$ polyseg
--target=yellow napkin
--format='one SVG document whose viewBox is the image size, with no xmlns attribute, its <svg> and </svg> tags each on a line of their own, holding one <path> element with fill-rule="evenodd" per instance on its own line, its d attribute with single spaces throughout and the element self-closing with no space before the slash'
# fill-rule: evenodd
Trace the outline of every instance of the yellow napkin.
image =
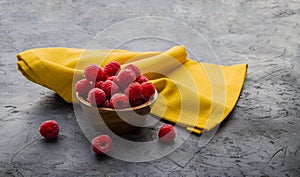
<svg viewBox="0 0 300 177">
<path fill-rule="evenodd" d="M 86 66 L 90 64 L 98 64 L 103 66 L 111 61 L 117 61 L 123 64 L 130 62 L 138 66 L 141 70 L 156 87 L 159 93 L 159 97 L 153 106 L 151 112 L 154 115 L 185 127 L 192 132 L 199 134 L 204 130 L 210 130 L 223 121 L 232 110 L 238 100 L 247 72 L 247 64 L 241 64 L 230 66 L 223 66 L 214 64 L 200 63 L 187 58 L 187 53 L 185 47 L 181 46 L 176 46 L 164 52 L 135 52 L 124 50 L 88 50 L 72 48 L 38 48 L 25 51 L 17 55 L 18 62 L 17 63 L 19 71 L 29 80 L 53 90 L 59 94 L 68 103 L 76 102 L 74 95 L 74 84 L 79 79 L 83 78 L 83 71 Z"/>
</svg>

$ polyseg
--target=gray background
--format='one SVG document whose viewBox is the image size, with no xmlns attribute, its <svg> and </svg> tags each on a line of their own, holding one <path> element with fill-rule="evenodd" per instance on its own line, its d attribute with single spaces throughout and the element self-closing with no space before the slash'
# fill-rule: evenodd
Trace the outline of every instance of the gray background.
<svg viewBox="0 0 300 177">
<path fill-rule="evenodd" d="M 300 2 L 296 0 L 268 1 L 253 0 L 237 1 L 171 1 L 98 1 L 56 0 L 50 1 L 0 0 L 0 76 L 1 80 L 0 125 L 0 176 L 164 176 L 297 176 L 300 172 L 300 128 L 300 106 L 299 102 L 300 82 L 299 76 L 300 56 Z M 199 137 L 194 134 L 175 152 L 161 159 L 144 163 L 132 163 L 120 161 L 106 156 L 97 157 L 90 151 L 90 144 L 83 135 L 75 118 L 72 105 L 66 103 L 51 91 L 28 81 L 17 71 L 15 54 L 25 50 L 38 47 L 74 47 L 83 48 L 98 32 L 115 23 L 125 19 L 146 15 L 153 15 L 174 18 L 187 24 L 202 33 L 212 45 L 220 58 L 222 64 L 249 63 L 248 76 L 236 108 L 228 118 L 220 127 L 211 142 L 201 149 L 197 148 Z M 48 119 L 56 119 L 62 129 L 57 142 L 46 142 L 39 136 L 38 129 L 40 123 Z"/>
</svg>

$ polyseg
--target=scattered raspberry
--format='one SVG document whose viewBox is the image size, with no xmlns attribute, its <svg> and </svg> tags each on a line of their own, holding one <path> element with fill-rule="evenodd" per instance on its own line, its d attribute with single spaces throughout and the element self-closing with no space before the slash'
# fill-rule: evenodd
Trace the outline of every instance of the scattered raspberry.
<svg viewBox="0 0 300 177">
<path fill-rule="evenodd" d="M 119 88 L 117 84 L 110 80 L 105 80 L 107 81 L 103 82 L 102 86 L 102 90 L 106 93 L 106 96 L 110 96 L 109 97 L 114 94 L 118 92 L 119 92 Z"/>
<path fill-rule="evenodd" d="M 112 104 L 111 104 L 110 100 L 106 100 L 103 104 L 104 107 L 109 108 L 113 108 Z"/>
<path fill-rule="evenodd" d="M 103 69 L 98 66 L 99 65 L 92 64 L 87 67 L 86 68 L 84 71 L 84 75 L 86 79 L 92 82 L 98 81 L 102 81 L 106 80 L 106 74 L 103 70 Z"/>
<path fill-rule="evenodd" d="M 41 135 L 47 139 L 51 139 L 56 138 L 59 132 L 59 127 L 57 122 L 53 120 L 46 120 L 48 121 L 44 121 L 40 126 L 39 131 Z"/>
<path fill-rule="evenodd" d="M 138 77 L 141 75 L 141 71 L 140 70 L 137 66 L 132 64 L 127 64 L 129 65 L 126 65 L 124 69 L 128 69 L 134 71 L 135 74 L 137 78 Z"/>
<path fill-rule="evenodd" d="M 103 82 L 104 81 L 98 81 L 96 82 L 94 87 L 96 88 L 100 88 L 101 90 Z"/>
<path fill-rule="evenodd" d="M 148 100 L 151 96 L 155 94 L 155 86 L 150 82 L 145 82 L 141 84 L 142 92 L 142 93 L 144 97 L 144 98 Z"/>
<path fill-rule="evenodd" d="M 142 76 L 137 77 L 137 79 L 135 81 L 141 84 L 148 81 L 148 79 L 144 76 L 140 75 Z"/>
<path fill-rule="evenodd" d="M 102 135 L 95 137 L 92 141 L 92 149 L 94 153 L 99 154 L 100 154 L 108 152 L 112 145 L 112 141 L 110 137 L 107 135 Z"/>
<path fill-rule="evenodd" d="M 118 94 L 114 94 L 111 98 L 111 100 L 110 100 L 113 107 L 117 109 L 125 108 L 129 107 L 130 104 L 129 103 L 128 97 L 126 95 L 121 93 L 116 93 Z"/>
<path fill-rule="evenodd" d="M 89 91 L 93 88 L 92 84 L 87 80 L 85 79 L 81 79 L 83 80 L 79 80 L 75 85 L 75 89 L 79 94 L 80 95 L 85 97 L 87 96 Z"/>
<path fill-rule="evenodd" d="M 106 95 L 105 92 L 101 89 L 97 88 L 93 88 L 93 90 L 92 88 L 88 94 L 88 96 L 87 100 L 90 104 L 95 106 L 103 104 L 106 99 Z"/>
<path fill-rule="evenodd" d="M 176 135 L 176 134 L 172 125 L 168 124 L 165 124 L 161 127 L 160 128 L 158 134 L 159 140 L 163 141 L 164 142 L 170 142 L 174 140 Z"/>
<path fill-rule="evenodd" d="M 124 70 L 123 70 L 119 72 L 117 77 L 118 83 L 121 87 L 125 88 L 136 79 L 136 77 L 135 73 L 131 70 L 126 69 Z"/>
<path fill-rule="evenodd" d="M 114 61 L 113 61 L 109 63 L 104 67 L 104 69 L 105 73 L 109 76 L 113 76 L 116 75 L 119 70 L 120 70 L 121 66 L 118 62 Z"/>
<path fill-rule="evenodd" d="M 130 102 L 138 100 L 141 98 L 142 98 L 142 90 L 141 86 L 138 82 L 134 82 L 132 83 L 127 87 L 125 91 L 125 95 L 128 97 Z"/>
</svg>

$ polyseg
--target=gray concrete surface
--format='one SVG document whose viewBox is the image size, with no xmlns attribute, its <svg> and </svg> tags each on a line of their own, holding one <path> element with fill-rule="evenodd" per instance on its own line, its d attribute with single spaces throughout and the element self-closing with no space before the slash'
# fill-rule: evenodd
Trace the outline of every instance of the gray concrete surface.
<svg viewBox="0 0 300 177">
<path fill-rule="evenodd" d="M 300 170 L 300 112 L 300 26 L 300 1 L 271 0 L 263 1 L 258 0 L 194 1 L 101 1 L 91 0 L 87 1 L 67 0 L 40 1 L 28 0 L 0 0 L 0 98 L 0 176 L 300 176 Z M 197 148 L 199 137 L 193 134 L 179 149 L 165 157 L 151 162 L 139 163 L 130 163 L 104 156 L 98 157 L 91 152 L 89 143 L 82 133 L 75 118 L 72 105 L 67 104 L 51 91 L 28 81 L 17 71 L 15 54 L 24 50 L 37 47 L 84 47 L 98 32 L 115 23 L 125 19 L 145 15 L 170 17 L 186 23 L 200 32 L 209 40 L 224 64 L 249 63 L 249 73 L 239 101 L 233 112 L 220 127 L 211 142 L 201 149 Z M 61 133 L 57 141 L 50 143 L 43 140 L 37 131 L 40 123 L 48 119 L 54 119 L 60 122 Z"/>
</svg>

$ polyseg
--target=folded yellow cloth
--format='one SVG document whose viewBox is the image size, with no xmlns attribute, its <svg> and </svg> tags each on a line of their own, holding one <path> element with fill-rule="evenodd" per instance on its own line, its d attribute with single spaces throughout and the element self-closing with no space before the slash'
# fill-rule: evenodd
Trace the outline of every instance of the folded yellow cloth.
<svg viewBox="0 0 300 177">
<path fill-rule="evenodd" d="M 185 47 L 181 46 L 176 46 L 164 52 L 135 52 L 124 50 L 89 50 L 70 48 L 38 48 L 25 51 L 17 55 L 18 62 L 17 63 L 19 71 L 29 80 L 53 90 L 59 94 L 65 101 L 71 103 L 76 101 L 74 94 L 74 84 L 78 79 L 83 78 L 83 69 L 90 64 L 99 64 L 103 66 L 111 61 L 117 61 L 123 64 L 130 62 L 138 66 L 141 70 L 156 87 L 159 93 L 159 96 L 151 111 L 152 114 L 185 127 L 189 130 L 199 134 L 204 130 L 210 130 L 223 121 L 232 110 L 238 100 L 247 72 L 247 64 L 241 64 L 230 66 L 223 66 L 214 64 L 200 63 L 187 58 L 187 53 Z"/>
</svg>

